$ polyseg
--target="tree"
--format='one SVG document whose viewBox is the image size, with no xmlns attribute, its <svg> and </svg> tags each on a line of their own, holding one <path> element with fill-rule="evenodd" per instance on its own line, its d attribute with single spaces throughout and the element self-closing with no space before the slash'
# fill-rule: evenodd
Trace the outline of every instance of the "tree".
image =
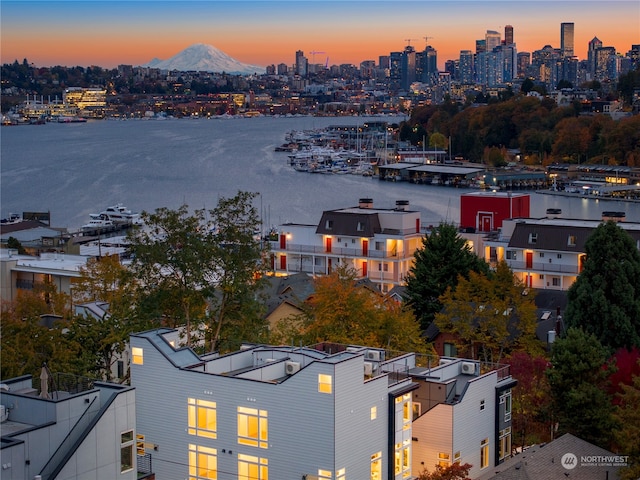
<svg viewBox="0 0 640 480">
<path fill-rule="evenodd" d="M 593 334 L 589 334 L 578 328 L 569 328 L 564 337 L 555 339 L 551 353 L 551 368 L 547 371 L 552 397 L 553 411 L 561 433 L 567 432 L 604 448 L 609 447 L 616 424 L 613 414 L 613 406 L 610 398 L 607 394 L 608 380 L 612 366 L 607 363 L 607 351 Z"/>
<path fill-rule="evenodd" d="M 435 148 L 443 150 L 448 150 L 448 140 L 442 133 L 436 132 L 431 134 L 429 138 L 429 147 Z"/>
<path fill-rule="evenodd" d="M 239 191 L 233 198 L 219 198 L 217 207 L 211 211 L 197 210 L 190 215 L 185 204 L 177 210 L 161 208 L 152 214 L 144 212 L 140 215 L 146 228 L 137 229 L 130 234 L 133 256 L 132 271 L 140 279 L 141 292 L 137 307 L 148 315 L 162 318 L 171 325 L 186 324 L 187 345 L 191 345 L 193 335 L 192 324 L 204 325 L 206 350 L 217 350 L 221 343 L 227 348 L 255 339 L 262 329 L 256 327 L 260 317 L 256 295 L 264 269 L 264 248 L 256 236 L 260 223 L 257 212 L 250 202 L 257 194 Z"/>
<path fill-rule="evenodd" d="M 328 275 L 318 277 L 314 282 L 314 293 L 307 302 L 305 314 L 295 319 L 281 322 L 277 327 L 271 340 L 282 343 L 292 343 L 313 344 L 326 341 L 347 344 L 356 344 L 405 352 L 428 353 L 433 351 L 425 344 L 415 317 L 398 302 L 386 298 L 376 290 L 358 282 L 355 271 L 346 265 L 340 265 Z"/>
<path fill-rule="evenodd" d="M 417 477 L 418 480 L 470 480 L 468 474 L 473 465 L 466 463 L 461 465 L 460 463 L 454 463 L 445 467 L 436 464 L 435 471 L 429 472 L 425 469 Z"/>
<path fill-rule="evenodd" d="M 521 295 L 522 283 L 516 279 L 506 262 L 499 262 L 495 273 L 491 277 L 471 271 L 468 279 L 461 276 L 454 291 L 451 287 L 439 298 L 444 308 L 435 314 L 435 323 L 441 331 L 453 334 L 460 340 L 460 350 L 468 352 L 471 358 L 481 357 L 485 362 L 500 362 L 504 354 L 519 350 L 527 351 L 533 355 L 542 353 L 541 346 L 535 335 L 536 325 L 535 303 L 532 297 Z"/>
<path fill-rule="evenodd" d="M 408 302 L 419 321 L 422 329 L 426 329 L 433 320 L 436 312 L 440 311 L 442 307 L 439 297 L 446 291 L 448 287 L 455 288 L 460 275 L 464 278 L 468 278 L 470 271 L 485 273 L 489 272 L 488 265 L 484 261 L 474 254 L 464 238 L 459 236 L 455 226 L 447 223 L 442 223 L 422 239 L 422 247 L 414 253 L 415 260 L 407 276 L 407 294 Z"/>
<path fill-rule="evenodd" d="M 550 388 L 546 372 L 550 365 L 548 360 L 541 356 L 532 356 L 522 350 L 512 354 L 506 361 L 510 366 L 510 374 L 517 379 L 518 385 L 512 389 L 513 406 L 512 410 L 513 414 L 512 421 L 514 446 L 525 446 L 549 441 L 550 423 L 549 417 L 550 411 Z"/>
<path fill-rule="evenodd" d="M 622 385 L 622 392 L 618 394 L 619 405 L 614 415 L 621 427 L 614 431 L 614 439 L 616 448 L 621 454 L 629 456 L 628 465 L 620 471 L 620 478 L 623 480 L 637 480 L 640 476 L 640 408 L 637 407 L 640 405 L 640 375 L 634 376 L 631 385 Z"/>
<path fill-rule="evenodd" d="M 603 345 L 613 351 L 621 347 L 630 348 L 634 346 L 640 347 L 640 253 L 630 235 L 614 222 L 609 221 L 600 224 L 585 242 L 586 257 L 583 270 L 568 290 L 568 303 L 565 313 L 565 322 L 568 327 L 579 326 L 589 333 L 594 334 Z"/>
</svg>

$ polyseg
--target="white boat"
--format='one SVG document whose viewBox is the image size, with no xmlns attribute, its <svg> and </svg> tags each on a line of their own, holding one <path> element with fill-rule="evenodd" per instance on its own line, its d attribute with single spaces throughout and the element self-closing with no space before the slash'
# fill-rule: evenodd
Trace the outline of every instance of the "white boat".
<svg viewBox="0 0 640 480">
<path fill-rule="evenodd" d="M 116 204 L 118 205 L 111 206 L 100 212 L 99 216 L 111 221 L 115 223 L 139 223 L 139 214 L 133 212 L 121 204 Z"/>
<path fill-rule="evenodd" d="M 115 226 L 114 222 L 108 219 L 101 216 L 96 219 L 93 214 L 91 220 L 86 224 L 81 227 L 84 230 L 96 230 Z"/>
</svg>

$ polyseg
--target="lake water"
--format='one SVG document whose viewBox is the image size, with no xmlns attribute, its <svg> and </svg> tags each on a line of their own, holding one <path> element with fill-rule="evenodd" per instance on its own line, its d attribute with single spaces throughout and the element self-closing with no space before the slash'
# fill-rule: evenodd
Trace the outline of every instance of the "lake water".
<svg viewBox="0 0 640 480">
<path fill-rule="evenodd" d="M 113 204 L 121 203 L 135 211 L 152 211 L 159 207 L 177 208 L 185 203 L 191 208 L 214 208 L 219 197 L 231 197 L 240 190 L 260 193 L 256 206 L 261 210 L 268 226 L 288 222 L 317 224 L 324 210 L 353 206 L 363 197 L 373 198 L 375 207 L 394 208 L 396 200 L 409 200 L 411 207 L 421 211 L 423 223 L 427 225 L 447 221 L 458 223 L 460 218 L 459 199 L 461 194 L 470 190 L 439 186 L 383 182 L 375 178 L 352 175 L 316 175 L 294 171 L 287 163 L 287 154 L 273 151 L 276 146 L 282 144 L 287 131 L 362 123 L 367 119 L 360 117 L 320 118 L 313 117 L 259 117 L 221 119 L 107 120 L 73 124 L 52 124 L 1 128 L 1 216 L 5 219 L 11 212 L 36 211 L 51 211 L 52 226 L 76 229 L 88 221 L 90 213 L 96 213 Z M 624 211 L 628 220 L 640 221 L 640 205 L 626 202 L 550 196 L 531 192 L 531 217 L 544 217 L 547 208 L 561 208 L 566 218 L 599 219 L 603 211 Z"/>
</svg>

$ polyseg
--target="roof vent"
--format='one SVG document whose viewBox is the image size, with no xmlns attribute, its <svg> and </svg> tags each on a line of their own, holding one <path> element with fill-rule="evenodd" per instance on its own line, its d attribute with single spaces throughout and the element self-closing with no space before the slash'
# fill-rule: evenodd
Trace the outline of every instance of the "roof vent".
<svg viewBox="0 0 640 480">
<path fill-rule="evenodd" d="M 409 201 L 407 200 L 398 200 L 395 202 L 396 204 L 395 210 L 405 211 L 407 210 L 409 205 Z"/>
<path fill-rule="evenodd" d="M 373 208 L 373 199 L 369 198 L 360 198 L 359 201 L 359 208 L 362 208 L 369 209 Z"/>
</svg>

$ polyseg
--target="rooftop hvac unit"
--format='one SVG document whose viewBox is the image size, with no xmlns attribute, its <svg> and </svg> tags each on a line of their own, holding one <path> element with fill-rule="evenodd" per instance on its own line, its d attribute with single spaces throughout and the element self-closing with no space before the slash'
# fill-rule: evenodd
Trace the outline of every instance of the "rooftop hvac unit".
<svg viewBox="0 0 640 480">
<path fill-rule="evenodd" d="M 301 367 L 299 362 L 287 361 L 285 363 L 285 368 L 286 374 L 291 375 L 299 371 Z"/>
<path fill-rule="evenodd" d="M 369 362 L 364 362 L 364 374 L 369 376 L 372 375 L 373 371 L 373 364 Z"/>
<path fill-rule="evenodd" d="M 366 360 L 380 361 L 381 357 L 381 352 L 379 351 L 374 350 L 370 350 L 366 352 L 365 357 Z"/>
<path fill-rule="evenodd" d="M 347 353 L 348 352 L 357 352 L 361 350 L 361 347 L 356 347 L 350 346 L 346 348 Z"/>
<path fill-rule="evenodd" d="M 450 359 L 441 358 L 439 361 L 439 366 L 445 365 L 450 363 L 453 361 Z"/>
<path fill-rule="evenodd" d="M 469 375 L 471 375 L 475 374 L 476 366 L 477 365 L 473 362 L 462 362 L 461 367 L 461 373 Z"/>
</svg>

